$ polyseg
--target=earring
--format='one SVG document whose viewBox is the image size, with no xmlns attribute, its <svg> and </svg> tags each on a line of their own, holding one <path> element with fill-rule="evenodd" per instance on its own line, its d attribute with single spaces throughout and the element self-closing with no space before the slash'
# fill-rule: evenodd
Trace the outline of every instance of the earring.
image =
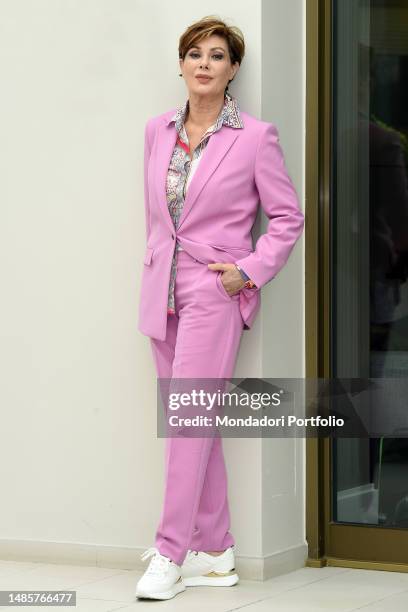
<svg viewBox="0 0 408 612">
<path fill-rule="evenodd" d="M 182 77 L 182 74 L 180 72 L 179 76 Z"/>
</svg>

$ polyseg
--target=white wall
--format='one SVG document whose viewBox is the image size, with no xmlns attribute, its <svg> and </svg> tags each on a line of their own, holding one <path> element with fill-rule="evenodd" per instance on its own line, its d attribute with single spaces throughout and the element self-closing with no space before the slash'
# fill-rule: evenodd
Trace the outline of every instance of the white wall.
<svg viewBox="0 0 408 612">
<path fill-rule="evenodd" d="M 294 183 L 303 207 L 304 198 L 305 136 L 305 2 L 301 0 L 286 2 L 279 0 L 264 0 L 262 7 L 262 118 L 277 124 L 288 171 Z M 290 439 L 264 438 L 262 448 L 263 501 L 262 508 L 263 524 L 262 535 L 264 557 L 270 557 L 272 568 L 298 562 L 307 557 L 307 547 L 305 539 L 305 470 L 305 439 Z M 262 321 L 262 375 L 267 378 L 301 378 L 305 376 L 304 315 L 305 307 L 304 284 L 304 233 L 297 243 L 284 269 L 266 287 L 263 296 Z"/>
<path fill-rule="evenodd" d="M 247 54 L 231 89 L 244 111 L 277 122 L 296 184 L 302 192 L 304 102 L 302 61 L 304 21 L 301 0 L 284 1 L 230 0 L 206 2 L 203 9 L 183 1 L 111 0 L 3 0 L 0 6 L 1 147 L 0 214 L 0 275 L 2 282 L 0 309 L 0 390 L 1 424 L 0 478 L 4 492 L 0 509 L 0 556 L 125 565 L 133 566 L 140 548 L 151 546 L 160 511 L 163 485 L 163 439 L 156 439 L 155 374 L 148 340 L 136 330 L 142 256 L 144 249 L 143 164 L 143 132 L 146 119 L 184 102 L 187 92 L 179 74 L 177 46 L 180 33 L 195 19 L 214 13 L 244 30 Z M 257 560 L 285 545 L 302 542 L 302 457 L 283 441 L 225 440 L 233 529 L 241 559 Z M 263 290 L 263 311 L 252 330 L 244 334 L 235 376 L 303 376 L 303 282 L 302 253 L 300 247 L 280 278 Z M 277 504 L 272 499 L 283 476 L 271 469 L 280 453 L 284 453 L 292 492 Z M 278 515 L 293 500 L 300 529 L 282 531 L 283 541 L 274 539 L 284 523 Z M 288 311 L 283 296 L 299 301 Z M 281 356 L 284 342 L 284 360 L 277 362 L 277 345 Z"/>
</svg>

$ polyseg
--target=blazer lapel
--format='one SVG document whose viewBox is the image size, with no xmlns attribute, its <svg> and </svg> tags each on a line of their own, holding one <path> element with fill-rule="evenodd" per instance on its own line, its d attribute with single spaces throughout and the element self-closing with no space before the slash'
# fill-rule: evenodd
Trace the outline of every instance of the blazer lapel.
<svg viewBox="0 0 408 612">
<path fill-rule="evenodd" d="M 209 141 L 202 154 L 202 158 L 188 188 L 182 212 L 179 220 L 178 229 L 182 225 L 204 187 L 238 136 L 238 130 L 223 125 L 220 130 L 210 135 Z M 177 132 L 173 123 L 168 126 L 164 122 L 158 128 L 156 164 L 155 180 L 159 206 L 162 212 L 164 219 L 170 230 L 174 230 L 174 224 L 169 212 L 167 202 L 166 185 L 167 173 L 173 151 L 177 138 Z"/>
<path fill-rule="evenodd" d="M 219 130 L 210 135 L 208 143 L 202 153 L 202 157 L 192 179 L 187 191 L 182 212 L 179 220 L 178 229 L 183 224 L 202 190 L 238 136 L 238 130 L 223 125 Z"/>
<path fill-rule="evenodd" d="M 173 125 L 167 127 L 164 122 L 158 126 L 156 163 L 155 174 L 155 185 L 158 199 L 159 207 L 162 212 L 164 219 L 170 230 L 174 231 L 174 224 L 168 209 L 166 187 L 167 173 L 173 151 L 177 138 L 177 132 Z"/>
</svg>

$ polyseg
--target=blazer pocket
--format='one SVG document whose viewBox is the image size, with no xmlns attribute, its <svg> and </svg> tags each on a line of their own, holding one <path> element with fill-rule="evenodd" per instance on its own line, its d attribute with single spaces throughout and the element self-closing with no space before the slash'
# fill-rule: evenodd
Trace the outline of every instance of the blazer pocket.
<svg viewBox="0 0 408 612">
<path fill-rule="evenodd" d="M 146 265 L 150 265 L 151 262 L 154 249 L 153 248 L 147 247 L 145 253 L 144 260 L 144 264 Z"/>
</svg>

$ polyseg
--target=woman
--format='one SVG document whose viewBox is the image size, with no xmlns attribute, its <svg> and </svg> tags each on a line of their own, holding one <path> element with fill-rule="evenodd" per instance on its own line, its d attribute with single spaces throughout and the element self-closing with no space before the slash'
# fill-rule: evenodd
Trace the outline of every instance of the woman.
<svg viewBox="0 0 408 612">
<path fill-rule="evenodd" d="M 139 330 L 149 337 L 158 377 L 167 379 L 232 378 L 243 328 L 249 330 L 259 309 L 261 287 L 274 278 L 285 263 L 303 228 L 304 221 L 295 189 L 287 172 L 276 126 L 240 111 L 236 98 L 229 94 L 228 87 L 240 67 L 245 48 L 242 32 L 211 16 L 189 26 L 179 40 L 179 63 L 188 91 L 188 99 L 183 106 L 148 120 L 145 131 L 145 204 L 147 245 L 143 268 L 139 315 Z M 221 437 L 166 437 L 166 479 L 163 509 L 154 544 L 141 557 L 152 558 L 136 589 L 136 597 L 167 599 L 193 585 L 230 586 L 239 582 L 234 565 L 234 538 L 230 531 L 230 519 L 227 495 L 227 480 Z M 269 220 L 267 230 L 252 247 L 251 231 L 260 203 Z"/>
</svg>

